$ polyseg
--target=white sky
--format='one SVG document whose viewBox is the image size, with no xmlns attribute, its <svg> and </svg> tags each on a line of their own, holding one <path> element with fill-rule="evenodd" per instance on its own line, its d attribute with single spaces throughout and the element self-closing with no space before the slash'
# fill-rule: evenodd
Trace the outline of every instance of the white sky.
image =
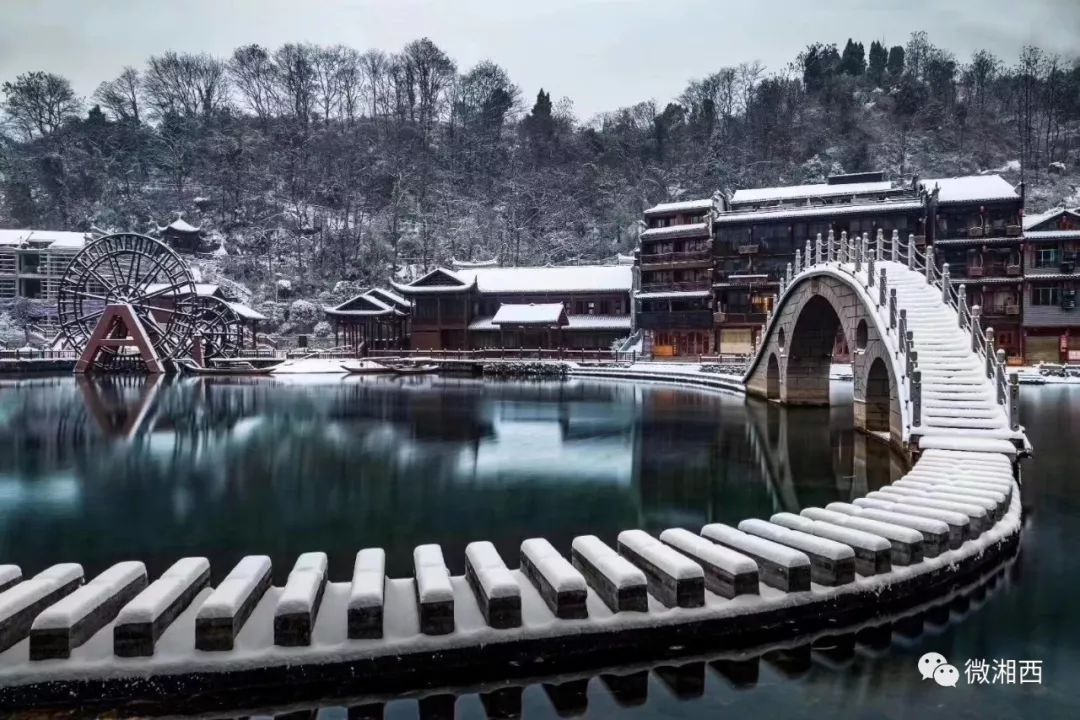
<svg viewBox="0 0 1080 720">
<path fill-rule="evenodd" d="M 285 42 L 302 41 L 395 51 L 414 38 L 429 36 L 465 70 L 482 58 L 504 65 L 529 106 L 541 86 L 555 98 L 570 97 L 580 118 L 651 98 L 662 104 L 679 94 L 689 80 L 742 61 L 759 60 L 777 70 L 813 41 L 844 43 L 850 35 L 868 47 L 872 39 L 903 45 L 912 30 L 925 29 L 934 43 L 966 59 L 974 49 L 986 47 L 1011 63 L 1025 43 L 1070 56 L 1080 53 L 1080 0 L 659 0 L 202 0 L 0 0 L 0 82 L 30 70 L 47 70 L 67 76 L 81 95 L 89 96 L 100 81 L 114 77 L 125 64 L 141 67 L 148 56 L 170 49 L 227 56 L 238 45 L 256 42 L 272 48 Z"/>
</svg>

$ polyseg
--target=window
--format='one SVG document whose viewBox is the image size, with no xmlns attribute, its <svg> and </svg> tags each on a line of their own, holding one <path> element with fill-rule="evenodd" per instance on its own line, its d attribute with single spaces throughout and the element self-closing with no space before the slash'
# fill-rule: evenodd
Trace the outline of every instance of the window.
<svg viewBox="0 0 1080 720">
<path fill-rule="evenodd" d="M 1059 249 L 1056 247 L 1039 247 L 1036 252 L 1036 267 L 1042 268 L 1056 266 L 1059 260 Z"/>
<path fill-rule="evenodd" d="M 1057 286 L 1032 287 L 1032 304 L 1043 306 L 1057 306 L 1060 302 L 1060 288 Z"/>
</svg>

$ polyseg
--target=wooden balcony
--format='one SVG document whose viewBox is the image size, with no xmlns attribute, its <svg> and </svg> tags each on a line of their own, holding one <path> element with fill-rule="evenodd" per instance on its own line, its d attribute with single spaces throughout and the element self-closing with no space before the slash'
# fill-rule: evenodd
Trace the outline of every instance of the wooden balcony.
<svg viewBox="0 0 1080 720">
<path fill-rule="evenodd" d="M 712 255 L 710 249 L 703 250 L 640 254 L 640 266 L 644 269 L 671 267 L 690 267 L 709 266 L 712 262 Z"/>
<path fill-rule="evenodd" d="M 676 310 L 672 311 L 652 310 L 639 312 L 637 316 L 637 323 L 640 328 L 652 330 L 683 329 L 710 329 L 713 324 L 712 313 L 706 308 L 695 310 Z"/>
<path fill-rule="evenodd" d="M 713 314 L 713 321 L 715 325 L 734 324 L 753 324 L 757 325 L 764 324 L 767 317 L 766 313 L 753 310 L 737 309 L 733 311 L 720 311 Z"/>
<path fill-rule="evenodd" d="M 673 292 L 694 291 L 711 290 L 711 283 L 710 279 L 702 279 L 691 281 L 677 281 L 655 282 L 642 281 L 641 292 L 647 293 L 654 292 Z"/>
</svg>

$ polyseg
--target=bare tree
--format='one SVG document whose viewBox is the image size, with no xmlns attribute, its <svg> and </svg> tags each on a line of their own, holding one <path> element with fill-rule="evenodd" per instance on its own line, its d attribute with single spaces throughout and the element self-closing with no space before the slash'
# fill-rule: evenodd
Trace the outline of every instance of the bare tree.
<svg viewBox="0 0 1080 720">
<path fill-rule="evenodd" d="M 224 63 L 206 54 L 180 54 L 170 51 L 163 55 L 151 57 L 143 79 L 143 88 L 149 103 L 159 117 L 173 114 L 190 118 L 201 117 L 205 119 L 215 114 L 224 107 L 228 99 L 228 86 Z"/>
<path fill-rule="evenodd" d="M 236 49 L 228 64 L 229 74 L 245 105 L 261 120 L 265 121 L 276 114 L 280 108 L 278 69 L 268 51 L 260 45 L 252 44 Z"/>
<path fill-rule="evenodd" d="M 82 104 L 74 93 L 68 80 L 61 76 L 40 71 L 19 75 L 14 82 L 6 82 L 0 87 L 5 95 L 3 107 L 13 123 L 28 140 L 53 133 L 68 119 L 78 113 Z"/>
<path fill-rule="evenodd" d="M 140 111 L 141 103 L 141 80 L 136 69 L 129 66 L 124 68 L 118 77 L 110 81 L 103 82 L 94 93 L 94 99 L 113 115 L 118 121 L 132 121 L 137 124 L 141 121 Z"/>
<path fill-rule="evenodd" d="M 313 48 L 309 45 L 289 43 L 283 46 L 274 53 L 274 59 L 278 68 L 278 81 L 281 94 L 294 116 L 306 125 L 309 121 L 316 102 L 316 79 L 313 64 Z"/>
</svg>

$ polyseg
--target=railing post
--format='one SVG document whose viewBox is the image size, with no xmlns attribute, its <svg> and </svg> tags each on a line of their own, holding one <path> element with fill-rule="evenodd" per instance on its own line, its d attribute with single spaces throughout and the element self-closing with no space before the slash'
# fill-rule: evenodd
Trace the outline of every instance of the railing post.
<svg viewBox="0 0 1080 720">
<path fill-rule="evenodd" d="M 792 277 L 792 264 L 789 262 L 786 267 L 786 280 L 788 285 L 790 285 Z"/>
<path fill-rule="evenodd" d="M 816 237 L 815 246 L 815 264 L 821 264 L 823 260 L 822 251 L 822 236 L 819 232 Z"/>
<path fill-rule="evenodd" d="M 996 352 L 996 358 L 997 362 L 995 383 L 997 390 L 998 403 L 1004 405 L 1006 401 L 1006 385 L 1005 370 L 1007 361 L 1004 349 L 999 348 Z"/>
<path fill-rule="evenodd" d="M 794 271 L 797 276 L 801 271 L 801 250 L 797 248 L 795 251 L 795 256 Z"/>
<path fill-rule="evenodd" d="M 880 277 L 878 285 L 879 287 L 879 294 L 878 305 L 883 308 L 886 304 L 887 298 L 887 277 L 885 268 L 880 268 Z"/>
<path fill-rule="evenodd" d="M 884 237 L 882 228 L 878 228 L 875 240 L 875 251 L 874 249 L 875 260 L 879 262 L 883 259 L 883 253 Z"/>
<path fill-rule="evenodd" d="M 971 339 L 971 347 L 973 354 L 978 352 L 980 325 L 981 307 L 975 304 L 971 309 L 970 327 Z"/>
<path fill-rule="evenodd" d="M 957 304 L 958 320 L 958 324 L 961 329 L 965 328 L 964 318 L 964 314 L 966 310 L 966 286 L 962 283 L 958 289 L 958 300 Z"/>
<path fill-rule="evenodd" d="M 942 279 L 942 283 L 941 287 L 942 293 L 942 301 L 948 306 L 950 300 L 950 296 L 949 292 L 950 288 L 950 280 L 949 263 L 943 263 L 941 279 Z"/>
<path fill-rule="evenodd" d="M 911 269 L 914 267 L 914 249 L 915 243 L 914 238 L 914 234 L 909 234 L 907 249 L 907 255 L 906 259 L 908 268 Z"/>
<path fill-rule="evenodd" d="M 912 408 L 912 423 L 913 427 L 917 427 L 921 426 L 921 371 L 915 369 L 911 374 L 910 385 Z"/>
<path fill-rule="evenodd" d="M 834 259 L 835 247 L 834 249 L 835 241 L 835 232 L 830 228 L 827 235 L 827 262 L 832 263 Z"/>
<path fill-rule="evenodd" d="M 839 260 L 841 264 L 848 262 L 848 238 L 847 231 L 842 231 L 840 239 Z"/>
<path fill-rule="evenodd" d="M 898 230 L 894 229 L 892 233 L 891 241 L 890 258 L 892 262 L 898 262 L 899 242 L 899 235 Z"/>
<path fill-rule="evenodd" d="M 911 377 L 917 366 L 918 353 L 916 350 L 910 349 L 907 354 L 907 358 L 906 371 L 909 378 Z M 912 338 L 911 337 L 911 331 L 908 331 L 909 333 L 908 343 L 910 348 Z"/>
<path fill-rule="evenodd" d="M 906 345 L 907 335 L 907 326 L 906 309 L 901 308 L 899 311 L 898 343 L 901 351 L 906 355 L 907 349 Z"/>
<path fill-rule="evenodd" d="M 854 269 L 856 273 L 860 272 L 862 268 L 862 262 L 866 253 L 867 241 L 865 232 L 861 237 L 857 236 L 853 239 L 855 260 L 854 261 L 855 265 Z"/>
<path fill-rule="evenodd" d="M 934 253 L 932 245 L 926 248 L 925 257 L 926 263 L 925 272 L 927 283 L 932 285 L 933 281 L 934 259 Z"/>
<path fill-rule="evenodd" d="M 995 351 L 994 344 L 994 331 L 992 327 L 988 327 L 985 332 L 986 366 L 985 370 L 987 378 L 992 380 L 994 376 Z"/>
<path fill-rule="evenodd" d="M 1019 398 L 1020 390 L 1018 374 L 1014 372 L 1009 374 L 1009 415 L 1010 429 L 1015 431 L 1019 429 L 1020 425 L 1019 418 Z"/>
<path fill-rule="evenodd" d="M 782 276 L 779 280 L 779 296 L 782 296 L 784 294 L 786 287 L 786 278 Z"/>
<path fill-rule="evenodd" d="M 896 288 L 889 288 L 889 307 L 890 329 L 896 328 L 897 324 L 897 311 Z"/>
<path fill-rule="evenodd" d="M 811 252 L 812 252 L 812 243 L 808 237 L 805 243 L 804 256 L 804 264 L 806 268 L 810 268 L 813 264 Z"/>
<path fill-rule="evenodd" d="M 864 233 L 863 243 L 867 261 L 867 268 L 868 288 L 873 286 L 875 281 L 874 277 L 875 271 L 875 262 L 877 253 L 877 249 L 868 251 L 865 250 L 867 242 L 866 236 Z"/>
</svg>

